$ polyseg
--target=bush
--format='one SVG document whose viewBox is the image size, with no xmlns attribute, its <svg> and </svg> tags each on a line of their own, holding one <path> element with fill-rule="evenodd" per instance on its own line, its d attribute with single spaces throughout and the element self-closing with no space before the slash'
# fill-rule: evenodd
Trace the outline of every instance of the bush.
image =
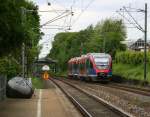
<svg viewBox="0 0 150 117">
<path fill-rule="evenodd" d="M 127 79 L 132 79 L 133 81 L 133 79 L 141 81 L 144 80 L 144 52 L 127 51 L 123 52 L 117 52 L 115 58 L 115 60 L 113 66 L 113 74 L 120 76 Z M 147 67 L 148 71 L 147 69 L 147 79 L 150 83 L 150 78 L 149 80 L 150 74 L 149 70 L 150 66 L 150 53 L 147 52 L 147 63 L 148 61 Z"/>
<path fill-rule="evenodd" d="M 118 63 L 128 64 L 137 65 L 144 63 L 144 52 L 140 52 L 130 51 L 126 51 L 124 52 L 117 52 L 115 58 L 115 62 Z M 150 53 L 147 53 L 147 61 L 149 64 L 150 60 Z"/>
</svg>

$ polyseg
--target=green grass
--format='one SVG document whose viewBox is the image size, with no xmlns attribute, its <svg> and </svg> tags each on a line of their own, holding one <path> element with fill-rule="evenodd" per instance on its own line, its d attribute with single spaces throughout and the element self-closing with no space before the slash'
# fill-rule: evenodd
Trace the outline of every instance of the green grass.
<svg viewBox="0 0 150 117">
<path fill-rule="evenodd" d="M 32 81 L 33 88 L 40 89 L 44 88 L 44 84 L 42 79 L 40 78 L 34 77 L 33 76 Z"/>
<path fill-rule="evenodd" d="M 143 81 L 144 79 L 144 67 L 143 66 L 145 65 L 136 65 L 126 64 L 118 63 L 114 63 L 113 66 L 113 74 L 123 77 L 127 79 L 134 79 Z M 147 81 L 149 81 L 150 83 L 150 69 L 149 71 L 150 66 L 148 64 L 147 69 Z"/>
<path fill-rule="evenodd" d="M 63 71 L 61 72 L 57 72 L 55 73 L 51 72 L 50 74 L 53 76 L 67 76 L 67 71 Z"/>
</svg>

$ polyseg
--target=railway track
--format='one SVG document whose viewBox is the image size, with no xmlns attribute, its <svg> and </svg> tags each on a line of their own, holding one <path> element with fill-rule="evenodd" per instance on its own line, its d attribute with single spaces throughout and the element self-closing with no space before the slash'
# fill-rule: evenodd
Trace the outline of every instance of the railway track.
<svg viewBox="0 0 150 117">
<path fill-rule="evenodd" d="M 96 87 L 102 86 L 112 88 L 118 89 L 126 91 L 137 94 L 145 96 L 150 96 L 150 89 L 142 88 L 131 86 L 126 85 L 122 84 L 114 83 L 104 84 L 106 85 L 99 83 L 91 83 L 87 82 L 89 83 L 84 83 L 90 86 L 95 86 L 93 87 L 97 86 Z M 76 80 L 75 83 L 77 83 Z"/>
<path fill-rule="evenodd" d="M 150 89 L 141 88 L 130 86 L 125 85 L 121 84 L 115 83 L 106 84 L 106 85 L 94 83 L 95 84 L 88 83 L 89 85 L 99 87 L 100 86 L 112 88 L 119 90 L 117 89 L 129 92 L 140 95 L 146 96 L 150 96 Z"/>
<path fill-rule="evenodd" d="M 87 91 L 82 89 L 81 88 L 74 85 L 68 82 L 63 80 L 53 79 L 52 81 L 63 91 L 72 102 L 80 111 L 85 117 L 117 117 L 129 117 L 133 116 L 131 115 L 128 113 L 127 113 L 121 109 L 111 104 L 100 98 L 95 95 L 94 95 Z"/>
<path fill-rule="evenodd" d="M 114 88 L 127 91 L 137 94 L 143 95 L 146 96 L 150 96 L 150 90 L 149 89 L 141 88 L 130 86 L 123 85 L 115 83 L 112 83 L 107 86 L 113 88 Z M 104 86 L 104 85 L 103 84 L 103 86 Z"/>
</svg>

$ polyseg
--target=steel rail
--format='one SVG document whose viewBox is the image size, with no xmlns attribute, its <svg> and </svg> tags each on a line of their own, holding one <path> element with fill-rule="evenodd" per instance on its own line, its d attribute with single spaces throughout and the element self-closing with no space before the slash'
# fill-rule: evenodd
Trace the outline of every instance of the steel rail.
<svg viewBox="0 0 150 117">
<path fill-rule="evenodd" d="M 63 80 L 57 79 L 58 80 L 64 82 L 66 84 L 67 84 L 72 87 L 82 92 L 95 100 L 102 104 L 106 107 L 119 115 L 123 117 L 133 117 L 133 115 L 129 114 L 131 113 L 126 112 L 120 108 L 119 108 L 114 105 L 112 105 L 112 104 L 97 96 L 92 94 L 85 90 L 80 88 L 80 87 L 74 85 L 68 82 Z"/>
<path fill-rule="evenodd" d="M 114 83 L 113 84 L 107 85 L 105 86 L 107 87 L 109 87 L 117 89 L 123 90 L 137 94 L 143 95 L 146 96 L 150 96 L 150 90 L 141 88 L 137 88 L 135 87 L 122 85 Z M 104 86 L 106 85 L 102 85 Z"/>
<path fill-rule="evenodd" d="M 61 90 L 68 98 L 75 106 L 76 108 L 77 106 L 77 108 L 81 113 L 84 117 L 93 117 L 80 103 L 72 96 L 66 91 L 55 81 L 51 79 L 51 80 L 55 85 L 61 89 Z"/>
</svg>

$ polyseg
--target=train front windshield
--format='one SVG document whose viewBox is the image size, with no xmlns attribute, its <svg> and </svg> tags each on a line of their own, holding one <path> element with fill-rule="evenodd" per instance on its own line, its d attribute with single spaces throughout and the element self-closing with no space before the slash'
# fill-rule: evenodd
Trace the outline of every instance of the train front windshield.
<svg viewBox="0 0 150 117">
<path fill-rule="evenodd" d="M 109 67 L 109 58 L 107 57 L 94 57 L 94 60 L 97 68 L 100 69 L 108 69 Z"/>
</svg>

